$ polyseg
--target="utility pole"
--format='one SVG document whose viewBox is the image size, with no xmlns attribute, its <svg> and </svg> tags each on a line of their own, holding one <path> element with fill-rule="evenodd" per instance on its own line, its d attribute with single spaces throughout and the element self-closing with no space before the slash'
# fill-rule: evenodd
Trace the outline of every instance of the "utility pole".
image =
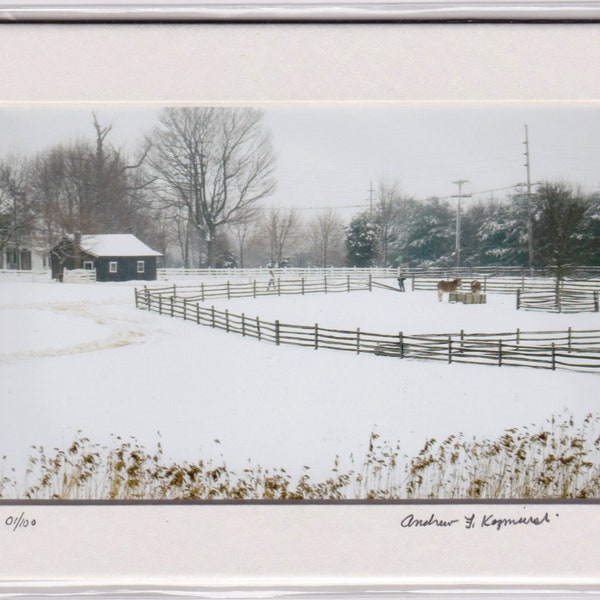
<svg viewBox="0 0 600 600">
<path fill-rule="evenodd" d="M 370 183 L 369 194 L 370 218 L 372 218 L 373 214 L 373 196 L 375 189 L 374 191 L 372 180 Z"/>
<path fill-rule="evenodd" d="M 530 168 L 529 139 L 528 141 L 528 127 L 525 123 L 525 142 L 524 140 L 526 161 L 525 166 L 526 166 L 527 200 L 527 227 L 528 249 L 528 259 L 530 272 L 532 271 L 534 263 L 533 234 L 533 221 L 532 204 L 531 191 Z"/>
<path fill-rule="evenodd" d="M 461 199 L 464 197 L 470 197 L 470 194 L 466 195 L 462 193 L 462 185 L 470 181 L 461 179 L 459 180 L 451 182 L 458 185 L 458 194 L 451 197 L 458 199 L 457 205 L 456 224 L 456 247 L 455 251 L 456 259 L 456 267 L 459 268 L 460 266 L 461 238 Z"/>
</svg>

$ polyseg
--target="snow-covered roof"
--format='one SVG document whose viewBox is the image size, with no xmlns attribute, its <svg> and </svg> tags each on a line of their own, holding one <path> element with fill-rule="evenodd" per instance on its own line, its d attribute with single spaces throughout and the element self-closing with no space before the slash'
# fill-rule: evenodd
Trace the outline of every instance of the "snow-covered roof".
<svg viewBox="0 0 600 600">
<path fill-rule="evenodd" d="M 137 256 L 162 256 L 162 254 L 153 250 L 132 234 L 100 234 L 96 235 L 82 235 L 80 246 L 82 250 L 93 256 L 100 257 L 106 256 L 110 257 L 115 256 L 128 256 L 132 257 Z"/>
</svg>

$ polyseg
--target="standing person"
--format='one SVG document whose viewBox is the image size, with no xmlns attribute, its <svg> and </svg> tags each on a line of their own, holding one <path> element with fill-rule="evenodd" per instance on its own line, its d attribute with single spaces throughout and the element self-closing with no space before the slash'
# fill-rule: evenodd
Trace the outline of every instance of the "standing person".
<svg viewBox="0 0 600 600">
<path fill-rule="evenodd" d="M 404 280 L 407 278 L 402 275 L 402 271 L 400 267 L 398 270 L 398 277 L 397 279 L 399 287 L 399 291 L 401 292 L 405 292 Z"/>
<path fill-rule="evenodd" d="M 272 286 L 274 289 L 275 285 L 275 279 L 274 266 L 273 262 L 269 262 L 267 266 L 269 270 L 270 280 L 269 278 L 267 289 L 268 291 Z"/>
</svg>

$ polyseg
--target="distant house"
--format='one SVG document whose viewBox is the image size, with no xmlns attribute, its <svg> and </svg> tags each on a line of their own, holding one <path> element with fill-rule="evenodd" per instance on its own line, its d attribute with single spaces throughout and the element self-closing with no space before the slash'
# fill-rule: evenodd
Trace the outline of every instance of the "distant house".
<svg viewBox="0 0 600 600">
<path fill-rule="evenodd" d="M 64 269 L 90 269 L 96 271 L 96 281 L 156 280 L 157 272 L 157 259 L 163 255 L 153 250 L 132 234 L 98 234 L 96 235 L 71 235 L 66 237 L 50 251 L 50 260 L 53 279 L 62 279 Z"/>
<path fill-rule="evenodd" d="M 26 242 L 17 246 L 8 246 L 0 251 L 0 270 L 38 271 L 42 271 L 48 268 L 47 253 L 36 244 L 30 242 Z"/>
</svg>

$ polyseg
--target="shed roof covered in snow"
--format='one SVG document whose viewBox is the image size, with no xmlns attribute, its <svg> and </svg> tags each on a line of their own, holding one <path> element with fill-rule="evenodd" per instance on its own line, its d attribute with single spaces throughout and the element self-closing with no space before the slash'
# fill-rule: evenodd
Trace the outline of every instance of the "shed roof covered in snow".
<svg viewBox="0 0 600 600">
<path fill-rule="evenodd" d="M 162 256 L 162 254 L 153 250 L 132 234 L 99 234 L 95 235 L 81 235 L 80 249 L 95 257 L 114 257 L 118 256 L 125 257 L 138 257 Z"/>
</svg>

